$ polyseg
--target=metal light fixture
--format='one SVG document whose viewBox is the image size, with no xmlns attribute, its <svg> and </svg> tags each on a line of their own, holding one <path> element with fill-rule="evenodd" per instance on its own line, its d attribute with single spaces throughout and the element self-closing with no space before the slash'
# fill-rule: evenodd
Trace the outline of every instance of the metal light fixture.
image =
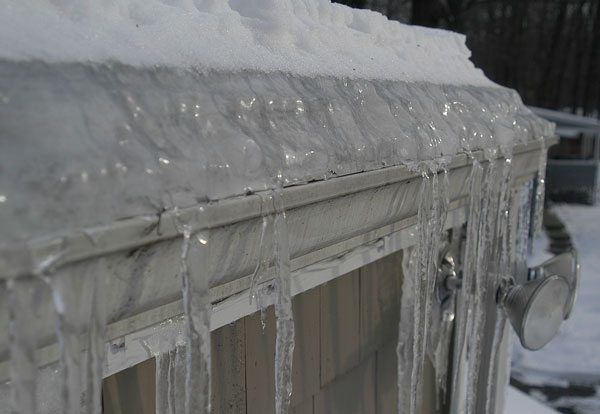
<svg viewBox="0 0 600 414">
<path fill-rule="evenodd" d="M 524 348 L 531 350 L 536 350 L 541 348 L 549 342 L 556 334 L 564 318 L 564 310 L 570 298 L 570 290 L 569 285 L 564 277 L 556 275 L 552 275 L 529 281 L 522 285 L 509 284 L 500 291 L 499 302 L 504 308 Z"/>
<path fill-rule="evenodd" d="M 500 285 L 496 296 L 498 303 L 506 313 L 523 346 L 530 350 L 536 350 L 541 348 L 554 338 L 564 320 L 570 316 L 575 302 L 579 285 L 580 273 L 577 252 L 573 250 L 566 253 L 560 254 L 535 267 L 531 268 L 519 277 L 508 277 L 503 279 Z M 447 300 L 462 286 L 462 281 L 456 265 L 455 254 L 450 246 L 441 253 L 437 277 L 437 299 L 443 306 L 451 301 Z M 528 280 L 521 284 L 515 281 Z"/>
<path fill-rule="evenodd" d="M 557 255 L 548 260 L 540 265 L 529 270 L 529 279 L 537 279 L 542 278 L 548 275 L 559 275 L 563 277 L 569 285 L 570 293 L 570 297 L 565 306 L 564 315 L 565 320 L 570 317 L 578 293 L 580 277 L 580 264 L 579 266 L 577 251 L 573 249 L 571 251 Z"/>
<path fill-rule="evenodd" d="M 526 349 L 533 350 L 539 349 L 548 343 L 556 334 L 563 320 L 568 319 L 572 311 L 578 291 L 580 276 L 580 269 L 577 253 L 574 249 L 568 252 L 557 255 L 538 266 L 529 269 L 527 273 L 528 281 L 521 285 L 515 285 L 513 279 L 499 287 L 498 300 L 505 310 L 522 344 Z"/>
</svg>

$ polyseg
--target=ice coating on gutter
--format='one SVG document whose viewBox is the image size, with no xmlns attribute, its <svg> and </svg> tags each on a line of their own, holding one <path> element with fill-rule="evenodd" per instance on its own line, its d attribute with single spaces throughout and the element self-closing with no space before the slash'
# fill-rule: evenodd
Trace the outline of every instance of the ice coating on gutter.
<svg viewBox="0 0 600 414">
<path fill-rule="evenodd" d="M 462 151 L 505 148 L 552 134 L 552 127 L 529 112 L 514 91 L 502 88 L 316 77 L 302 77 L 279 73 L 201 73 L 193 70 L 166 68 L 139 69 L 119 64 L 57 64 L 0 61 L 0 220 L 3 230 L 0 245 L 47 235 L 55 235 L 136 216 L 160 214 L 164 210 L 275 188 L 279 179 L 286 186 L 397 165 L 407 165 L 453 156 Z"/>
<path fill-rule="evenodd" d="M 466 48 L 464 36 L 446 31 L 405 25 L 374 12 L 355 9 L 323 0 L 109 0 L 102 1 L 76 0 L 6 0 L 0 15 L 0 58 L 15 61 L 41 60 L 47 62 L 119 62 L 139 67 L 167 66 L 200 70 L 282 72 L 303 76 L 324 76 L 430 82 L 444 84 L 494 85 L 469 61 L 470 51 Z"/>
</svg>

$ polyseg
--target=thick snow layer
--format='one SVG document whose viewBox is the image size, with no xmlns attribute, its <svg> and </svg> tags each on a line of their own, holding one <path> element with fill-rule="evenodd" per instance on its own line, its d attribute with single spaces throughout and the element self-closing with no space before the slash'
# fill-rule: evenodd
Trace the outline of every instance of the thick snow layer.
<svg viewBox="0 0 600 414">
<path fill-rule="evenodd" d="M 407 26 L 388 19 L 379 13 L 333 4 L 328 0 L 212 0 L 4 0 L 0 12 L 0 58 L 19 61 L 36 59 L 51 62 L 100 62 L 115 61 L 136 66 L 165 66 L 192 67 L 200 70 L 213 69 L 230 71 L 234 70 L 279 71 L 308 76 L 323 75 L 342 77 L 415 81 L 449 84 L 494 85 L 470 62 L 464 36 L 446 31 Z"/>
</svg>

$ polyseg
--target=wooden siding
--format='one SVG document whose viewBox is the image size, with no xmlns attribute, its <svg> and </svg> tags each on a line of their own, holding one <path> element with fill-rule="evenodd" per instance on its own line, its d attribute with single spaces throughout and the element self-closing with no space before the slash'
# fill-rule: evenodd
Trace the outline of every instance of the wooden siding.
<svg viewBox="0 0 600 414">
<path fill-rule="evenodd" d="M 402 276 L 401 256 L 399 252 L 295 297 L 293 303 L 296 327 L 296 342 L 294 358 L 292 413 L 299 414 L 379 414 L 396 413 L 397 390 L 396 379 L 397 356 L 396 349 Z M 212 335 L 213 413 L 252 414 L 274 414 L 274 381 L 275 321 L 272 306 L 265 313 L 266 326 L 263 331 L 260 313 L 256 313 L 217 330 Z M 148 361 L 138 366 L 105 379 L 104 388 L 105 413 L 154 414 L 154 361 Z M 424 413 L 434 413 L 432 368 L 429 364 L 425 372 Z"/>
</svg>

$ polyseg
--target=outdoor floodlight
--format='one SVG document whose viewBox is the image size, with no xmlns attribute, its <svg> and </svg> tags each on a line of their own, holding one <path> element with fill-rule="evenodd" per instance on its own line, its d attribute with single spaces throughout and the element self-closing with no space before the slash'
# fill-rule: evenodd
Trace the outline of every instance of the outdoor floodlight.
<svg viewBox="0 0 600 414">
<path fill-rule="evenodd" d="M 509 284 L 500 295 L 500 303 L 504 308 L 524 348 L 531 350 L 538 350 L 548 343 L 556 334 L 564 318 L 564 311 L 570 299 L 570 290 L 569 285 L 564 277 L 556 275 L 552 275 L 529 281 L 522 285 Z"/>
<path fill-rule="evenodd" d="M 529 270 L 529 279 L 538 279 L 548 275 L 560 275 L 569 283 L 570 295 L 565 307 L 564 318 L 565 320 L 570 317 L 578 292 L 580 276 L 580 267 L 578 261 L 577 251 L 574 249 L 571 251 L 557 255 L 538 266 Z"/>
</svg>

